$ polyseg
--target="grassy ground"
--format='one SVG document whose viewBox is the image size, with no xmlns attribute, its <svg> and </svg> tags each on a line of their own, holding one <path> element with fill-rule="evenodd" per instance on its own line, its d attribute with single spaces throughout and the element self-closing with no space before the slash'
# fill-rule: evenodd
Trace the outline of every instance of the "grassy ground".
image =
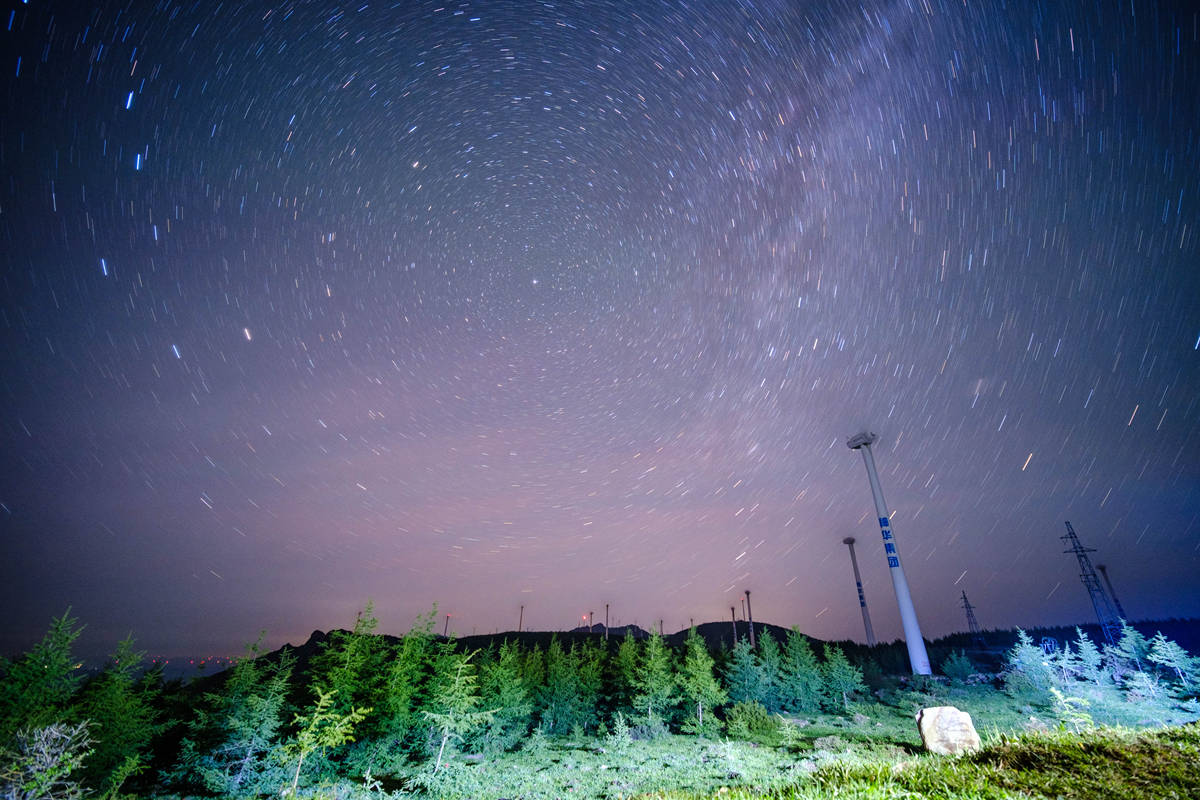
<svg viewBox="0 0 1200 800">
<path fill-rule="evenodd" d="M 425 788 L 430 796 L 484 798 L 660 798 L 664 800 L 744 800 L 766 796 L 783 800 L 960 798 L 964 800 L 1014 800 L 1018 798 L 1139 798 L 1200 798 L 1200 728 L 1196 724 L 1143 730 L 1101 727 L 1076 734 L 1058 729 L 1003 732 L 996 726 L 982 730 L 985 746 L 981 752 L 960 759 L 928 755 L 921 749 L 912 718 L 901 708 L 869 705 L 852 709 L 852 717 L 820 717 L 792 722 L 784 734 L 758 743 L 703 740 L 682 736 L 666 736 L 650 741 L 561 740 L 544 742 L 540 747 L 478 763 L 454 763 Z M 996 702 L 981 693 L 976 705 Z M 1020 712 L 1010 710 L 1011 722 L 1021 721 Z"/>
</svg>

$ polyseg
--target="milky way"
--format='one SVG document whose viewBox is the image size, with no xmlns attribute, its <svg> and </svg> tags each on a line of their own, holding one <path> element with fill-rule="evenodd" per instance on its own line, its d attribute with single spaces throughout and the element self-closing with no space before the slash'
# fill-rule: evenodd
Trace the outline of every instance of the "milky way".
<svg viewBox="0 0 1200 800">
<path fill-rule="evenodd" d="M 1133 619 L 1200 615 L 1200 101 L 1200 19 L 1187 3 L 818 2 L 150 3 L 88 7 L 65 1 L 21 4 L 5 21 L 0 207 L 2 260 L 0 402 L 0 596 L 11 650 L 70 605 L 98 644 L 133 632 L 150 650 L 238 648 L 265 627 L 272 644 L 349 623 L 370 597 L 387 632 L 399 632 L 435 602 L 458 634 L 515 628 L 566 629 L 610 603 L 613 622 L 679 627 L 727 616 L 751 588 L 755 617 L 824 637 L 862 637 L 845 538 L 854 535 L 877 634 L 894 639 L 901 629 L 862 461 L 844 441 L 869 428 L 918 613 L 928 636 L 965 629 L 959 594 L 966 591 L 984 628 L 1093 620 L 1073 557 L 1062 554 L 1066 519 L 1097 552 Z"/>
</svg>

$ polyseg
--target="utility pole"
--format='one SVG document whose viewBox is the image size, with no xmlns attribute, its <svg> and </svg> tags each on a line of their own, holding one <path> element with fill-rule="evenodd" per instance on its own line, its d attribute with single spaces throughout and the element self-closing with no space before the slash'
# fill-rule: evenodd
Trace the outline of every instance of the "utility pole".
<svg viewBox="0 0 1200 800">
<path fill-rule="evenodd" d="M 864 432 L 851 437 L 846 444 L 851 450 L 860 450 L 864 460 L 880 527 L 886 556 L 901 617 L 911 668 L 914 674 L 925 675 L 931 674 L 930 664 L 892 530 L 889 514 L 878 477 L 871 447 L 878 438 L 875 433 Z"/>
<path fill-rule="evenodd" d="M 607 602 L 605 605 L 605 629 L 604 634 L 605 640 L 607 643 L 609 632 L 608 633 L 609 626 L 609 605 Z"/>
<path fill-rule="evenodd" d="M 738 638 L 737 634 L 736 623 L 736 616 L 735 607 L 731 605 L 731 618 L 733 629 L 733 637 L 731 647 L 736 646 Z"/>
<path fill-rule="evenodd" d="M 873 647 L 876 643 L 865 597 L 854 548 L 855 537 L 846 537 L 842 542 L 848 546 L 864 626 L 867 646 Z"/>
<path fill-rule="evenodd" d="M 448 634 L 448 626 L 449 620 L 451 615 L 448 612 L 445 616 L 445 621 L 443 635 L 446 638 Z"/>
<path fill-rule="evenodd" d="M 518 633 L 522 632 L 523 622 L 523 617 L 524 605 L 520 605 L 520 611 L 518 627 Z"/>
<path fill-rule="evenodd" d="M 1100 580 L 1091 564 L 1088 552 L 1094 552 L 1094 549 L 1083 547 L 1069 521 L 1065 522 L 1068 533 L 1060 538 L 1068 544 L 1069 549 L 1063 552 L 1076 555 L 1081 571 L 1080 578 L 1088 592 L 1105 639 L 1109 644 L 1117 645 L 1121 634 L 1121 620 L 1100 583 Z"/>
</svg>

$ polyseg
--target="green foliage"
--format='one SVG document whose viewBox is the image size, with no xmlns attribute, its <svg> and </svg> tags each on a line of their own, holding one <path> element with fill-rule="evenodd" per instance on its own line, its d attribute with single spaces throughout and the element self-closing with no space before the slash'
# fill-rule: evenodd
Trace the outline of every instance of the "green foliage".
<svg viewBox="0 0 1200 800">
<path fill-rule="evenodd" d="M 642 657 L 636 674 L 635 685 L 634 708 L 643 714 L 646 726 L 650 730 L 655 730 L 670 721 L 672 710 L 678 699 L 674 692 L 675 687 L 670 654 L 663 639 L 657 632 L 651 632 L 643 650 Z"/>
<path fill-rule="evenodd" d="M 783 709 L 792 712 L 812 713 L 818 711 L 825 693 L 824 685 L 817 659 L 807 638 L 795 628 L 789 631 L 782 658 L 779 677 L 779 700 Z"/>
<path fill-rule="evenodd" d="M 1053 674 L 1047 659 L 1041 648 L 1034 644 L 1032 639 L 1024 630 L 1018 629 L 1018 640 L 1007 654 L 1004 675 L 1005 690 L 1013 697 L 1040 700 L 1047 696 L 1053 683 Z"/>
<path fill-rule="evenodd" d="M 76 775 L 91 750 L 87 722 L 73 724 L 57 723 L 32 730 L 25 729 L 15 735 L 11 749 L 0 750 L 0 784 L 3 788 L 5 800 L 74 800 L 85 796 Z"/>
<path fill-rule="evenodd" d="M 0 747 L 10 744 L 18 730 L 35 730 L 48 727 L 64 718 L 80 681 L 78 666 L 71 654 L 72 645 L 82 630 L 77 619 L 71 617 L 69 608 L 62 616 L 53 619 L 45 637 L 13 663 L 0 663 Z"/>
<path fill-rule="evenodd" d="M 762 677 L 762 702 L 769 712 L 776 712 L 782 709 L 780 686 L 782 674 L 782 662 L 783 658 L 779 645 L 770 634 L 768 630 L 764 628 L 758 637 L 758 652 L 759 666 Z"/>
<path fill-rule="evenodd" d="M 765 695 L 765 680 L 760 666 L 752 648 L 746 639 L 739 639 L 732 651 L 725 673 L 725 681 L 729 700 L 733 702 L 761 702 Z"/>
<path fill-rule="evenodd" d="M 144 652 L 134 650 L 133 639 L 128 637 L 119 643 L 103 672 L 87 684 L 81 693 L 75 713 L 78 718 L 88 721 L 94 738 L 92 752 L 84 765 L 87 784 L 115 792 L 125 778 L 140 771 L 152 740 L 163 728 L 156 722 L 157 714 L 153 704 L 157 694 L 158 672 L 151 672 L 139 683 L 136 673 L 144 658 Z"/>
<path fill-rule="evenodd" d="M 1122 621 L 1121 637 L 1116 645 L 1104 645 L 1104 657 L 1110 672 L 1118 683 L 1126 681 L 1133 673 L 1145 671 L 1147 658 L 1150 652 L 1150 646 L 1144 635 Z"/>
<path fill-rule="evenodd" d="M 974 666 L 962 650 L 951 652 L 941 664 L 941 672 L 955 684 L 965 684 L 975 671 Z"/>
<path fill-rule="evenodd" d="M 376 751 L 386 760 L 394 759 L 400 752 L 417 747 L 424 739 L 418 734 L 424 730 L 425 722 L 419 708 L 422 690 L 426 684 L 433 654 L 434 628 L 437 610 L 435 605 L 430 612 L 416 620 L 410 631 L 393 651 L 383 672 L 383 697 L 378 707 Z"/>
<path fill-rule="evenodd" d="M 1086 710 L 1091 704 L 1085 699 L 1077 697 L 1067 697 L 1056 687 L 1051 687 L 1050 691 L 1054 699 L 1053 708 L 1062 726 L 1070 729 L 1077 733 L 1085 729 L 1093 728 L 1094 724 L 1092 717 Z"/>
<path fill-rule="evenodd" d="M 474 654 L 460 654 L 452 653 L 441 659 L 434 680 L 433 689 L 428 708 L 421 713 L 432 723 L 440 741 L 434 765 L 435 772 L 441 768 L 447 744 L 453 741 L 461 741 L 473 730 L 489 723 L 495 714 L 495 710 L 478 711 L 480 700 L 474 666 L 470 661 Z"/>
<path fill-rule="evenodd" d="M 633 710 L 633 699 L 636 692 L 635 688 L 637 677 L 638 666 L 641 660 L 640 646 L 627 628 L 626 633 L 619 645 L 615 656 L 611 659 L 610 676 L 611 687 L 610 700 L 611 707 L 616 711 L 624 712 Z"/>
<path fill-rule="evenodd" d="M 480 750 L 490 753 L 502 752 L 513 748 L 528 733 L 533 707 L 528 692 L 521 678 L 520 671 L 522 659 L 518 643 L 506 641 L 501 646 L 497 656 L 480 666 L 480 691 L 482 706 L 496 710 L 493 716 L 480 730 L 477 737 L 477 745 Z"/>
<path fill-rule="evenodd" d="M 295 796 L 304 762 L 313 753 L 354 741 L 354 727 L 362 721 L 371 710 L 370 708 L 355 708 L 343 713 L 336 710 L 334 699 L 336 690 L 326 691 L 315 685 L 313 689 L 316 699 L 308 714 L 296 714 L 293 721 L 298 728 L 297 735 L 283 746 L 282 755 L 286 763 L 294 762 L 291 781 L 290 796 Z"/>
<path fill-rule="evenodd" d="M 678 683 L 685 704 L 686 718 L 682 728 L 685 732 L 701 735 L 717 733 L 720 728 L 718 719 L 711 713 L 713 708 L 726 702 L 727 696 L 714 676 L 714 662 L 704 641 L 693 626 L 689 631 L 685 644 L 684 660 L 678 674 Z"/>
<path fill-rule="evenodd" d="M 859 668 L 850 663 L 841 649 L 834 645 L 824 643 L 824 662 L 821 668 L 826 694 L 826 704 L 833 709 L 848 710 L 851 696 L 865 692 L 866 688 Z"/>
<path fill-rule="evenodd" d="M 1078 658 L 1078 677 L 1098 687 L 1104 686 L 1108 681 L 1108 675 L 1104 669 L 1102 656 L 1098 648 L 1082 630 L 1077 627 L 1076 632 L 1077 636 L 1076 647 Z"/>
<path fill-rule="evenodd" d="M 779 720 L 772 716 L 762 704 L 752 701 L 742 701 L 734 704 L 726 713 L 726 731 L 730 739 L 741 741 L 754 741 L 774 745 L 779 735 Z"/>
<path fill-rule="evenodd" d="M 599 688 L 600 666 L 597 652 L 576 647 L 566 650 L 558 639 L 553 638 L 545 653 L 544 662 L 545 668 L 544 681 L 535 691 L 536 702 L 540 715 L 540 725 L 547 734 L 561 735 L 569 732 L 577 725 L 590 728 L 596 721 L 595 709 Z M 538 664 L 531 664 L 535 670 Z"/>
<path fill-rule="evenodd" d="M 1200 661 L 1192 657 L 1179 645 L 1163 636 L 1162 632 L 1157 632 L 1151 641 L 1147 660 L 1163 669 L 1167 673 L 1169 680 L 1178 682 L 1180 689 L 1185 693 L 1191 691 L 1196 682 L 1196 674 L 1200 669 Z"/>
<path fill-rule="evenodd" d="M 181 744 L 181 753 L 171 777 L 185 785 L 194 784 L 209 792 L 238 796 L 273 791 L 279 784 L 282 775 L 271 753 L 277 744 L 282 715 L 295 660 L 293 655 L 285 653 L 273 664 L 260 658 L 261 637 L 259 642 L 249 646 L 246 655 L 230 669 L 223 691 L 207 693 L 197 709 L 195 718 L 188 723 L 188 734 Z"/>
</svg>

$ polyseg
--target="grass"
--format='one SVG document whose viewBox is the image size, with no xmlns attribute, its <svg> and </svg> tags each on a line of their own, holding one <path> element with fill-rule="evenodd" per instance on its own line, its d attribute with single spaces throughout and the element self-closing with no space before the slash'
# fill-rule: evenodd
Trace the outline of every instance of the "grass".
<svg viewBox="0 0 1200 800">
<path fill-rule="evenodd" d="M 1200 729 L 1195 724 L 1176 728 L 1136 731 L 1109 727 L 1081 733 L 1043 732 L 1004 736 L 976 754 L 958 759 L 923 755 L 889 763 L 840 761 L 821 767 L 797 785 L 778 788 L 743 787 L 703 792 L 673 791 L 652 793 L 645 797 L 666 800 L 748 800 L 752 798 L 778 798 L 782 800 L 816 800 L 830 797 L 867 800 L 937 798 L 961 800 L 998 800 L 1068 798 L 1072 800 L 1111 800 L 1115 798 L 1177 800 L 1200 797 Z"/>
</svg>

